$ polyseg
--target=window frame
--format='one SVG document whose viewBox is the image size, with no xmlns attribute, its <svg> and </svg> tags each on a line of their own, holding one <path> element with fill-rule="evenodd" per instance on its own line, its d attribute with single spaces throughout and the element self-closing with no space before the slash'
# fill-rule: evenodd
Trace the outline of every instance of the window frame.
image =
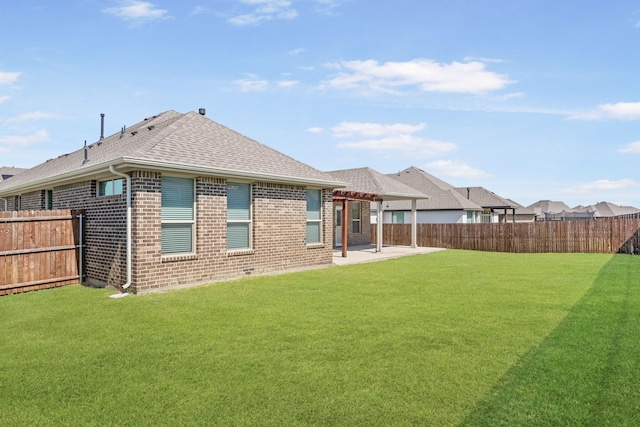
<svg viewBox="0 0 640 427">
<path fill-rule="evenodd" d="M 114 179 L 104 180 L 98 181 L 97 188 L 98 186 L 97 192 L 98 197 L 106 197 L 118 195 L 122 195 L 124 191 L 124 183 L 123 178 L 112 178 Z M 119 192 L 116 192 L 116 182 L 118 183 Z M 109 183 L 112 190 L 107 191 Z"/>
<path fill-rule="evenodd" d="M 403 211 L 392 211 L 392 224 L 405 224 L 405 212 Z"/>
<path fill-rule="evenodd" d="M 196 238 L 197 238 L 196 229 L 197 208 L 196 193 L 196 178 L 191 177 L 172 175 L 162 175 L 161 178 L 161 254 L 164 257 L 182 256 L 195 254 L 197 245 Z M 162 211 L 163 207 L 162 198 L 163 191 L 162 190 L 162 179 L 167 178 L 171 179 L 174 178 L 190 180 L 191 184 L 193 201 L 192 210 L 192 219 L 163 219 Z M 189 224 L 191 229 L 191 247 L 190 251 L 174 252 L 165 252 L 165 249 L 162 245 L 162 236 L 165 229 L 164 225 L 171 225 L 174 224 Z"/>
<path fill-rule="evenodd" d="M 226 220 L 227 234 L 226 250 L 229 252 L 246 251 L 253 249 L 253 219 L 254 215 L 253 198 L 253 185 L 251 182 L 233 181 L 227 181 L 226 191 L 227 201 L 227 216 Z M 238 185 L 247 186 L 248 190 L 248 219 L 233 219 L 229 218 L 230 205 L 229 204 L 229 186 Z M 230 241 L 229 237 L 230 223 L 232 226 L 236 225 L 246 225 L 247 229 L 248 239 L 246 247 L 229 247 Z"/>
<path fill-rule="evenodd" d="M 45 210 L 53 210 L 53 191 L 52 189 L 43 190 L 45 191 Z"/>
<path fill-rule="evenodd" d="M 315 245 L 322 244 L 324 235 L 323 234 L 323 189 L 307 188 L 306 191 L 306 226 L 305 243 L 308 245 Z M 318 218 L 310 218 L 310 213 L 315 213 L 317 210 L 309 210 L 309 203 L 310 199 L 309 197 L 311 192 L 315 192 L 318 196 Z M 318 226 L 318 241 L 309 241 L 309 225 L 314 224 Z"/>
<path fill-rule="evenodd" d="M 354 201 L 350 203 L 351 217 L 351 230 L 353 234 L 362 234 L 362 206 L 360 201 Z M 357 218 L 355 212 L 357 207 Z M 356 232 L 356 224 L 358 229 Z"/>
</svg>

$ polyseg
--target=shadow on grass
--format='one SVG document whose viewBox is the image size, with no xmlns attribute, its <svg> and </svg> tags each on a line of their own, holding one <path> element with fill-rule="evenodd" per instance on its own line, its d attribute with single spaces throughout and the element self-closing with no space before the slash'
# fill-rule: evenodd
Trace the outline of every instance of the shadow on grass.
<svg viewBox="0 0 640 427">
<path fill-rule="evenodd" d="M 524 356 L 517 365 L 510 369 L 491 393 L 461 424 L 462 426 L 535 425 L 553 426 L 568 425 L 577 426 L 636 425 L 640 419 L 640 256 L 615 255 L 600 271 L 591 289 L 575 306 L 555 331 L 537 347 Z"/>
</svg>

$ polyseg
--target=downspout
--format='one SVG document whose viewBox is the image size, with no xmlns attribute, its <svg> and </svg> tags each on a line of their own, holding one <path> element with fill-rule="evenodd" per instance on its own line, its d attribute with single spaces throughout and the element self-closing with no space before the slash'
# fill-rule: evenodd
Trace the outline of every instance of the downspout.
<svg viewBox="0 0 640 427">
<path fill-rule="evenodd" d="M 132 282 L 132 227 L 131 204 L 131 181 L 130 176 L 115 169 L 113 165 L 109 165 L 110 172 L 125 179 L 126 181 L 126 263 L 127 281 L 122 287 L 123 291 L 129 288 Z"/>
</svg>

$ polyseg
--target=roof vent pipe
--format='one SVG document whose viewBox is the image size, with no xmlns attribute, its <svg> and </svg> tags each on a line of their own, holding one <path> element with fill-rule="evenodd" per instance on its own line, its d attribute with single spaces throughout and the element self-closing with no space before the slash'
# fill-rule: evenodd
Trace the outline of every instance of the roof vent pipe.
<svg viewBox="0 0 640 427">
<path fill-rule="evenodd" d="M 105 114 L 103 113 L 100 114 L 101 118 L 101 127 L 100 140 L 104 139 L 104 120 Z"/>
<path fill-rule="evenodd" d="M 467 199 L 470 199 L 470 194 L 471 188 L 468 187 L 467 190 Z"/>
<path fill-rule="evenodd" d="M 205 116 L 206 112 L 205 108 L 200 108 L 199 110 L 199 114 L 203 116 Z"/>
<path fill-rule="evenodd" d="M 86 164 L 88 161 L 88 153 L 86 139 L 84 142 L 84 159 L 82 163 L 82 165 Z"/>
</svg>

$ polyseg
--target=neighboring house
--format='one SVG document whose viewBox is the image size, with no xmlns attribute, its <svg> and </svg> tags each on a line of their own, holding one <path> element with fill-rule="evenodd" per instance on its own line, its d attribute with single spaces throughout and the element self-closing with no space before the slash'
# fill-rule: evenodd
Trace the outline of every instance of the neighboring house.
<svg viewBox="0 0 640 427">
<path fill-rule="evenodd" d="M 607 218 L 625 215 L 630 215 L 640 213 L 640 209 L 630 206 L 622 206 L 618 205 L 608 202 L 600 202 L 596 204 L 583 207 L 585 206 L 577 206 L 572 210 L 576 212 L 587 211 L 594 212 L 596 218 Z"/>
<path fill-rule="evenodd" d="M 4 166 L 0 166 L 0 182 L 1 182 L 8 179 L 17 174 L 27 169 L 22 168 L 10 167 Z"/>
<path fill-rule="evenodd" d="M 335 239 L 335 245 L 343 247 L 343 256 L 346 256 L 346 246 L 351 245 L 367 245 L 372 243 L 371 234 L 371 202 L 377 203 L 376 207 L 383 203 L 401 200 L 406 201 L 413 207 L 413 218 L 416 218 L 416 203 L 428 197 L 426 194 L 370 168 L 359 168 L 327 172 L 336 179 L 346 183 L 346 188 L 334 189 L 334 209 L 336 222 Z M 413 224 L 411 246 L 416 248 L 416 221 L 408 221 Z M 377 242 L 377 249 L 382 251 L 382 242 L 380 238 Z M 379 236 L 382 232 L 381 227 L 377 228 Z"/>
<path fill-rule="evenodd" d="M 528 206 L 527 208 L 533 211 L 536 216 L 536 220 L 545 220 L 545 213 L 557 214 L 563 212 L 563 211 L 567 212 L 571 211 L 571 208 L 563 202 L 559 201 L 544 200 L 540 200 Z"/>
<path fill-rule="evenodd" d="M 528 208 L 523 206 L 516 202 L 510 199 L 505 199 L 509 202 L 514 206 L 516 206 L 514 214 L 507 214 L 506 222 L 534 222 L 536 219 L 536 215 L 534 211 Z M 502 215 L 501 213 L 500 221 L 502 222 Z M 513 218 L 515 214 L 515 219 Z"/>
<path fill-rule="evenodd" d="M 580 205 L 570 209 L 564 202 L 555 202 L 547 200 L 541 200 L 529 206 L 535 213 L 538 220 L 556 221 L 569 220 L 581 220 L 613 217 L 640 213 L 640 209 L 630 206 L 621 206 L 608 202 L 600 202 L 594 205 L 584 206 Z"/>
<path fill-rule="evenodd" d="M 510 212 L 513 221 L 515 210 L 520 206 L 482 187 L 477 187 L 457 187 L 456 191 L 464 197 L 483 208 L 483 212 L 480 223 L 494 223 L 504 221 Z"/>
<path fill-rule="evenodd" d="M 345 185 L 341 181 L 206 118 L 203 111 L 183 114 L 173 111 L 161 113 L 79 150 L 48 161 L 0 183 L 0 197 L 7 199 L 9 209 L 85 209 L 86 282 L 100 286 L 108 285 L 137 292 L 176 285 L 203 283 L 257 273 L 333 263 L 333 213 L 332 190 Z"/>
<path fill-rule="evenodd" d="M 456 191 L 455 187 L 416 167 L 412 166 L 398 173 L 386 175 L 430 196 L 428 200 L 417 200 L 417 223 L 471 223 L 480 222 L 483 208 L 464 197 Z M 411 202 L 406 200 L 384 201 L 383 206 L 383 223 L 409 223 L 411 219 Z M 377 224 L 377 204 L 372 202 L 372 222 Z"/>
</svg>

